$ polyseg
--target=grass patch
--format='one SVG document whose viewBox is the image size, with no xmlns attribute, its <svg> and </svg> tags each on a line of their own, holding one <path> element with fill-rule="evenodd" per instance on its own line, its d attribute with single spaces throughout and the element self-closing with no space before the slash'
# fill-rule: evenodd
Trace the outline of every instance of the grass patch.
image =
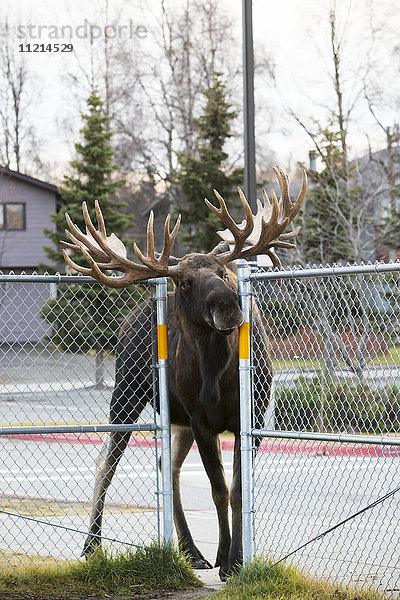
<svg viewBox="0 0 400 600">
<path fill-rule="evenodd" d="M 381 365 L 384 366 L 400 366 L 400 348 L 399 344 L 394 346 L 389 347 L 387 354 L 375 356 L 370 362 L 371 364 L 379 366 Z"/>
<path fill-rule="evenodd" d="M 213 596 L 213 600 L 348 600 L 382 600 L 382 596 L 372 591 L 366 591 L 356 588 L 335 585 L 326 581 L 314 579 L 305 575 L 295 566 L 279 564 L 271 568 L 271 562 L 261 558 L 257 558 L 238 573 L 230 578 L 222 590 Z"/>
<path fill-rule="evenodd" d="M 290 358 L 286 359 L 282 358 L 273 358 L 272 361 L 273 372 L 284 370 L 309 369 L 313 368 L 320 369 L 324 366 L 320 358 L 315 358 L 315 359 L 299 357 L 300 358 Z"/>
<path fill-rule="evenodd" d="M 323 356 L 311 358 L 304 357 L 286 358 L 275 356 L 272 361 L 274 371 L 277 371 L 291 369 L 323 369 L 324 365 Z M 385 354 L 370 354 L 365 356 L 366 365 L 381 366 L 383 367 L 396 366 L 400 367 L 400 345 L 396 345 L 390 346 Z M 342 361 L 338 361 L 338 366 L 346 367 L 346 363 Z"/>
<path fill-rule="evenodd" d="M 67 597 L 80 598 L 92 595 L 105 596 L 109 594 L 130 594 L 147 593 L 156 589 L 174 590 L 200 586 L 201 582 L 196 577 L 186 558 L 171 545 L 166 546 L 154 542 L 147 548 L 113 554 L 99 549 L 88 561 L 76 561 L 61 565 L 40 565 L 23 567 L 14 569 L 10 567 L 3 569 L 0 575 L 0 598 L 54 599 Z"/>
</svg>

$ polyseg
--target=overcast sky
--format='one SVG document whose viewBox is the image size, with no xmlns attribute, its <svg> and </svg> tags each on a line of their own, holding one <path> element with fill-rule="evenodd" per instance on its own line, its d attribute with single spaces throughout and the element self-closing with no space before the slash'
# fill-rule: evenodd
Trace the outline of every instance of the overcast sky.
<svg viewBox="0 0 400 600">
<path fill-rule="evenodd" d="M 329 59 L 329 39 L 327 35 L 326 7 L 330 0 L 253 0 L 253 7 L 255 40 L 262 43 L 272 55 L 275 63 L 279 94 L 266 83 L 263 90 L 256 90 L 256 101 L 258 105 L 268 102 L 269 93 L 275 107 L 276 117 L 268 136 L 268 143 L 283 166 L 298 161 L 306 161 L 311 144 L 302 130 L 285 112 L 288 107 L 304 117 L 324 118 L 332 101 L 332 86 L 327 74 L 331 66 Z M 37 53 L 28 55 L 29 63 L 35 74 L 32 90 L 32 109 L 41 131 L 47 142 L 47 154 L 51 153 L 52 162 L 64 163 L 71 158 L 72 148 L 65 145 L 65 137 L 57 131 L 64 115 L 76 111 L 80 101 L 62 83 L 64 74 L 76 68 L 77 61 L 86 55 L 91 40 L 77 36 L 84 34 L 85 19 L 90 23 L 96 23 L 92 3 L 76 0 L 1 0 L 1 18 L 7 14 L 20 28 L 17 33 L 22 37 L 16 43 L 27 42 L 71 41 L 55 39 L 56 27 L 69 26 L 74 27 L 74 54 Z M 399 29 L 399 11 L 393 9 L 399 3 L 392 0 L 338 0 L 338 5 L 346 16 L 350 5 L 352 10 L 347 22 L 346 63 L 343 75 L 350 98 L 359 91 L 359 84 L 352 86 L 352 81 L 366 62 L 366 54 L 370 45 L 368 39 L 362 37 L 362 32 L 368 25 L 366 18 L 372 5 L 377 25 L 385 20 L 393 32 L 393 36 L 387 35 L 383 41 L 378 35 L 374 50 L 374 58 L 382 62 L 382 72 L 388 68 L 391 98 L 386 106 L 379 109 L 382 120 L 389 126 L 397 120 L 395 100 L 400 98 L 399 78 L 391 53 L 392 47 L 388 43 Z M 132 0 L 110 0 L 110 6 L 125 3 L 124 16 L 121 21 L 126 36 L 129 26 L 133 51 L 151 52 L 150 37 L 144 33 L 152 27 L 152 19 L 159 9 L 159 0 L 148 0 L 149 11 L 143 13 Z M 366 132 L 375 150 L 383 146 L 384 136 L 374 125 L 366 107 L 359 101 L 354 112 L 350 140 L 355 154 L 365 152 L 367 141 Z M 234 21 L 240 40 L 241 17 L 241 0 L 223 1 Z M 241 62 L 241 49 L 239 44 L 232 51 L 236 61 Z M 40 34 L 38 25 L 42 25 L 42 40 L 34 40 Z M 49 39 L 51 30 L 54 39 Z"/>
</svg>

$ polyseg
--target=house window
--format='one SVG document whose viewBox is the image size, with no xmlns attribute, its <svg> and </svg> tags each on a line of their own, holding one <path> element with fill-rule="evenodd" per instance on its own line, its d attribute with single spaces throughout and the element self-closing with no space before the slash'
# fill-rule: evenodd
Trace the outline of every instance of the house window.
<svg viewBox="0 0 400 600">
<path fill-rule="evenodd" d="M 2 203 L 0 206 L 0 230 L 25 230 L 25 204 L 21 203 Z"/>
</svg>

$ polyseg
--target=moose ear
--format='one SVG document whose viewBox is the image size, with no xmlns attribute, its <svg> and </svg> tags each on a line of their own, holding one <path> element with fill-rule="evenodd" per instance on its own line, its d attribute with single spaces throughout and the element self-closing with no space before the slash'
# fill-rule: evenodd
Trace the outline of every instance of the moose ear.
<svg viewBox="0 0 400 600">
<path fill-rule="evenodd" d="M 229 252 L 230 248 L 228 243 L 224 241 L 222 241 L 209 253 L 212 255 L 217 256 L 224 253 Z"/>
</svg>

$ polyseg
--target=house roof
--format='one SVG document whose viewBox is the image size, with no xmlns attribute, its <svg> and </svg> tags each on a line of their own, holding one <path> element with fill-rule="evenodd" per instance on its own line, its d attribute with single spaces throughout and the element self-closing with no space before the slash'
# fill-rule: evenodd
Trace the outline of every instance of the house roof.
<svg viewBox="0 0 400 600">
<path fill-rule="evenodd" d="M 17 179 L 26 183 L 40 187 L 58 194 L 58 188 L 54 185 L 40 180 L 19 172 L 8 169 L 10 168 L 0 166 L 0 176 L 5 176 Z"/>
</svg>

